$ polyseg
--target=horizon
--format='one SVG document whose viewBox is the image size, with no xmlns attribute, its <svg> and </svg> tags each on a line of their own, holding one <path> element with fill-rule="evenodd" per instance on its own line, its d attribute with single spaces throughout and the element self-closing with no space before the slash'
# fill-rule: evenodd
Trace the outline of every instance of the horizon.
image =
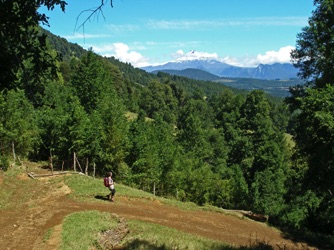
<svg viewBox="0 0 334 250">
<path fill-rule="evenodd" d="M 99 4 L 99 0 L 78 2 L 69 0 L 64 14 L 57 6 L 52 12 L 43 7 L 38 10 L 50 17 L 49 21 L 50 27 L 41 25 L 46 30 L 86 49 L 91 48 L 97 54 L 108 57 L 112 56 L 123 62 L 129 63 L 136 67 L 156 66 L 171 62 L 200 59 L 200 58 L 213 59 L 233 66 L 246 67 L 256 67 L 260 64 L 291 63 L 290 54 L 296 43 L 297 36 L 308 23 L 309 18 L 314 10 L 313 0 L 278 1 L 246 0 L 233 1 L 229 0 L 211 0 L 204 4 L 198 0 L 188 2 L 143 0 L 139 1 L 123 0 L 113 0 L 113 8 L 108 0 L 101 12 L 95 13 L 92 18 L 82 25 L 85 20 Z"/>
</svg>

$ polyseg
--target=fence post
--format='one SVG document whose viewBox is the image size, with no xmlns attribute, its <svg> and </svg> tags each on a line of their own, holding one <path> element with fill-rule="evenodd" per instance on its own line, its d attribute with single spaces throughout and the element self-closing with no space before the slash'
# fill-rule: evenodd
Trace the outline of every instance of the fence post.
<svg viewBox="0 0 334 250">
<path fill-rule="evenodd" d="M 85 170 L 85 174 L 88 175 L 88 169 L 89 161 L 87 157 L 86 159 L 86 163 Z"/>
<path fill-rule="evenodd" d="M 50 165 L 52 176 L 54 175 L 53 171 L 53 167 L 52 154 L 51 149 L 50 151 L 50 155 L 49 159 L 50 163 L 49 162 Z"/>
<path fill-rule="evenodd" d="M 76 154 L 74 151 L 73 156 L 73 167 L 75 173 L 76 171 Z"/>
<path fill-rule="evenodd" d="M 12 142 L 12 150 L 14 162 L 13 164 L 15 165 L 16 161 L 15 147 L 14 142 Z"/>
</svg>

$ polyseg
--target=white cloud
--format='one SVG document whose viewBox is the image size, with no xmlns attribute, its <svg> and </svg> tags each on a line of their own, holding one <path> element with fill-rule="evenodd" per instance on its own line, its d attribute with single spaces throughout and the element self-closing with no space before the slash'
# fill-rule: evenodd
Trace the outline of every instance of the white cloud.
<svg viewBox="0 0 334 250">
<path fill-rule="evenodd" d="M 215 53 L 201 52 L 193 50 L 186 53 L 183 52 L 183 50 L 179 50 L 171 56 L 177 61 L 193 60 L 200 59 L 218 59 L 218 55 Z"/>
<path fill-rule="evenodd" d="M 227 56 L 225 57 L 220 59 L 220 61 L 230 65 L 237 66 L 241 66 L 239 67 L 243 66 L 242 61 L 241 63 L 239 59 Z"/>
<path fill-rule="evenodd" d="M 268 64 L 277 63 L 275 62 L 282 63 L 286 63 L 290 62 L 290 55 L 291 51 L 295 48 L 292 46 L 281 47 L 278 51 L 268 51 L 263 55 L 258 53 L 257 60 L 259 63 Z"/>
<path fill-rule="evenodd" d="M 114 44 L 109 44 L 98 46 L 91 46 L 93 49 L 93 51 L 103 56 L 110 57 L 112 56 L 118 59 L 123 62 L 127 62 L 132 64 L 133 66 L 138 67 L 143 67 L 149 65 L 148 60 L 148 59 L 141 54 L 135 51 L 130 49 L 130 48 L 127 44 L 123 43 L 112 43 Z"/>
<path fill-rule="evenodd" d="M 216 53 L 201 52 L 192 50 L 192 51 L 185 53 L 182 49 L 175 51 L 177 52 L 172 53 L 171 57 L 176 61 L 180 61 L 200 59 L 212 59 L 220 61 L 226 63 L 230 65 L 242 67 L 255 67 L 261 64 L 285 63 L 290 63 L 291 61 L 290 52 L 295 48 L 292 46 L 286 46 L 281 48 L 277 51 L 268 51 L 263 54 L 259 54 L 254 57 L 241 57 L 243 58 L 233 57 L 229 56 L 221 57 Z"/>
<path fill-rule="evenodd" d="M 292 46 L 286 46 L 281 48 L 277 51 L 271 50 L 273 51 L 268 51 L 263 54 L 258 54 L 257 56 L 253 57 L 245 57 L 241 58 L 231 57 L 227 56 L 223 58 L 218 59 L 223 62 L 234 66 L 245 67 L 255 67 L 261 64 L 285 63 L 291 63 L 291 59 L 290 55 L 291 51 L 295 48 Z"/>
</svg>

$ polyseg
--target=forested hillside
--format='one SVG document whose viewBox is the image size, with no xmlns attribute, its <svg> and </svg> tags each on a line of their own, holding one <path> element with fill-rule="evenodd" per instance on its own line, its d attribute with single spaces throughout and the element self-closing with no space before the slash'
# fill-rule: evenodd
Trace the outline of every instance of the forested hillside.
<svg viewBox="0 0 334 250">
<path fill-rule="evenodd" d="M 113 171 L 118 182 L 179 200 L 219 206 L 229 209 L 243 209 L 268 215 L 271 223 L 293 229 L 302 229 L 331 234 L 334 228 L 333 197 L 333 109 L 333 87 L 325 84 L 329 82 L 334 71 L 329 70 L 317 77 L 326 77 L 325 82 L 318 80 L 312 83 L 319 88 L 302 91 L 294 89 L 288 105 L 268 96 L 262 91 L 243 92 L 234 90 L 217 83 L 192 80 L 187 78 L 160 73 L 156 76 L 134 68 L 113 58 L 104 58 L 91 51 L 84 51 L 60 38 L 56 39 L 49 34 L 50 39 L 46 43 L 37 22 L 27 22 L 36 12 L 34 4 L 21 0 L 17 6 L 8 2 L 2 3 L 10 11 L 1 18 L 1 52 L 1 66 L 0 119 L 0 167 L 5 171 L 14 160 L 17 165 L 22 158 L 38 161 L 44 161 L 52 157 L 54 167 L 71 168 L 73 161 L 73 152 L 90 173 L 95 166 L 97 174 L 102 175 L 107 171 Z M 18 29 L 4 29 L 8 23 Z M 304 70 L 304 78 L 309 79 L 308 70 Z M 18 15 L 16 20 L 7 15 Z M 28 41 L 19 40 L 24 35 Z M 300 55 L 297 50 L 295 60 Z M 303 59 L 296 64 L 304 64 Z"/>
</svg>

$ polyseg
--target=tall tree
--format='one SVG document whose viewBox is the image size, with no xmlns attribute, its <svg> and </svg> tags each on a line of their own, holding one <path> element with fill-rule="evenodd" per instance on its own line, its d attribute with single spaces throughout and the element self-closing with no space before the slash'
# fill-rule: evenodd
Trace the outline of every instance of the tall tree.
<svg viewBox="0 0 334 250">
<path fill-rule="evenodd" d="M 0 92 L 0 147 L 1 153 L 6 154 L 10 154 L 12 151 L 12 144 L 15 148 L 16 153 L 21 157 L 26 157 L 33 148 L 35 144 L 39 139 L 38 135 L 38 130 L 36 122 L 36 113 L 31 104 L 27 99 L 24 94 L 23 90 L 11 90 L 5 93 L 4 91 Z"/>
<path fill-rule="evenodd" d="M 86 112 L 91 113 L 95 109 L 96 109 L 99 98 L 103 92 L 107 84 L 111 85 L 111 79 L 109 78 L 105 79 L 104 70 L 102 60 L 91 50 L 79 60 L 74 63 L 73 67 L 71 80 L 71 84 L 76 91 L 76 95 L 80 98 L 81 105 L 85 107 Z"/>
<path fill-rule="evenodd" d="M 314 4 L 316 8 L 312 13 L 312 15 L 309 19 L 309 25 L 303 28 L 301 33 L 298 34 L 297 39 L 296 49 L 292 51 L 291 55 L 292 57 L 292 61 L 299 70 L 299 74 L 301 78 L 307 80 L 308 82 L 316 87 L 323 87 L 327 84 L 333 84 L 334 74 L 333 57 L 334 59 L 334 46 L 333 42 L 334 32 L 333 25 L 334 27 L 334 1 L 328 0 L 314 0 Z"/>
<path fill-rule="evenodd" d="M 202 96 L 196 100 L 192 98 L 189 100 L 187 102 L 181 111 L 177 127 L 179 131 L 177 135 L 178 140 L 183 147 L 185 152 L 190 154 L 201 160 L 206 160 L 212 157 L 213 153 L 211 147 L 210 149 L 209 137 L 213 128 L 213 114 L 211 109 L 205 100 L 204 101 Z"/>
<path fill-rule="evenodd" d="M 252 91 L 247 97 L 241 111 L 241 119 L 239 122 L 241 128 L 248 142 L 245 146 L 241 146 L 243 149 L 247 144 L 246 157 L 240 163 L 245 166 L 243 170 L 251 192 L 252 206 L 255 211 L 262 212 L 277 216 L 283 208 L 282 206 L 284 202 L 283 198 L 286 191 L 284 187 L 286 179 L 287 166 L 287 157 L 285 147 L 284 138 L 282 132 L 275 129 L 273 120 L 270 116 L 270 106 L 269 102 L 266 98 L 264 92 L 260 91 Z"/>
<path fill-rule="evenodd" d="M 298 226 L 304 226 L 310 229 L 333 234 L 334 230 L 333 226 L 334 224 L 333 211 L 333 206 L 334 200 L 332 180 L 334 177 L 333 166 L 333 140 L 333 97 L 334 73 L 333 61 L 334 59 L 334 46 L 333 42 L 334 32 L 334 1 L 330 0 L 314 0 L 316 8 L 309 19 L 309 25 L 302 30 L 298 37 L 296 49 L 291 53 L 294 65 L 300 70 L 300 75 L 303 79 L 307 80 L 309 84 L 305 87 L 293 90 L 290 100 L 292 110 L 296 110 L 295 125 L 296 152 L 294 156 L 294 177 L 302 183 L 298 185 L 300 192 L 296 194 L 293 185 L 289 193 L 294 194 L 289 198 L 300 204 L 305 212 L 301 212 L 297 207 L 292 207 L 288 214 Z M 300 197 L 305 198 L 305 205 L 300 201 Z"/>
<path fill-rule="evenodd" d="M 300 98 L 301 106 L 301 112 L 298 117 L 295 129 L 296 134 L 295 138 L 296 142 L 297 156 L 298 160 L 302 159 L 307 165 L 302 168 L 295 168 L 297 172 L 297 176 L 302 175 L 303 177 L 301 181 L 300 192 L 303 196 L 308 197 L 306 204 L 312 204 L 314 205 L 305 207 L 309 213 L 301 215 L 299 219 L 301 223 L 311 228 L 328 233 L 333 233 L 334 229 L 334 218 L 333 214 L 334 198 L 334 187 L 333 183 L 334 173 L 334 116 L 333 112 L 334 108 L 334 86 L 327 85 L 326 87 L 319 89 L 308 89 L 304 98 Z"/>
<path fill-rule="evenodd" d="M 43 98 L 43 105 L 38 110 L 38 118 L 40 130 L 40 135 L 43 143 L 40 144 L 38 149 L 36 149 L 37 156 L 45 160 L 49 156 L 50 152 L 61 159 L 68 159 L 72 153 L 70 150 L 73 146 L 72 139 L 75 137 L 70 135 L 70 131 L 75 129 L 74 128 L 76 121 L 80 120 L 79 115 L 87 115 L 78 110 L 83 110 L 83 108 L 80 104 L 79 99 L 74 95 L 72 90 L 69 87 L 58 82 L 51 81 L 46 84 L 45 94 Z"/>
</svg>

